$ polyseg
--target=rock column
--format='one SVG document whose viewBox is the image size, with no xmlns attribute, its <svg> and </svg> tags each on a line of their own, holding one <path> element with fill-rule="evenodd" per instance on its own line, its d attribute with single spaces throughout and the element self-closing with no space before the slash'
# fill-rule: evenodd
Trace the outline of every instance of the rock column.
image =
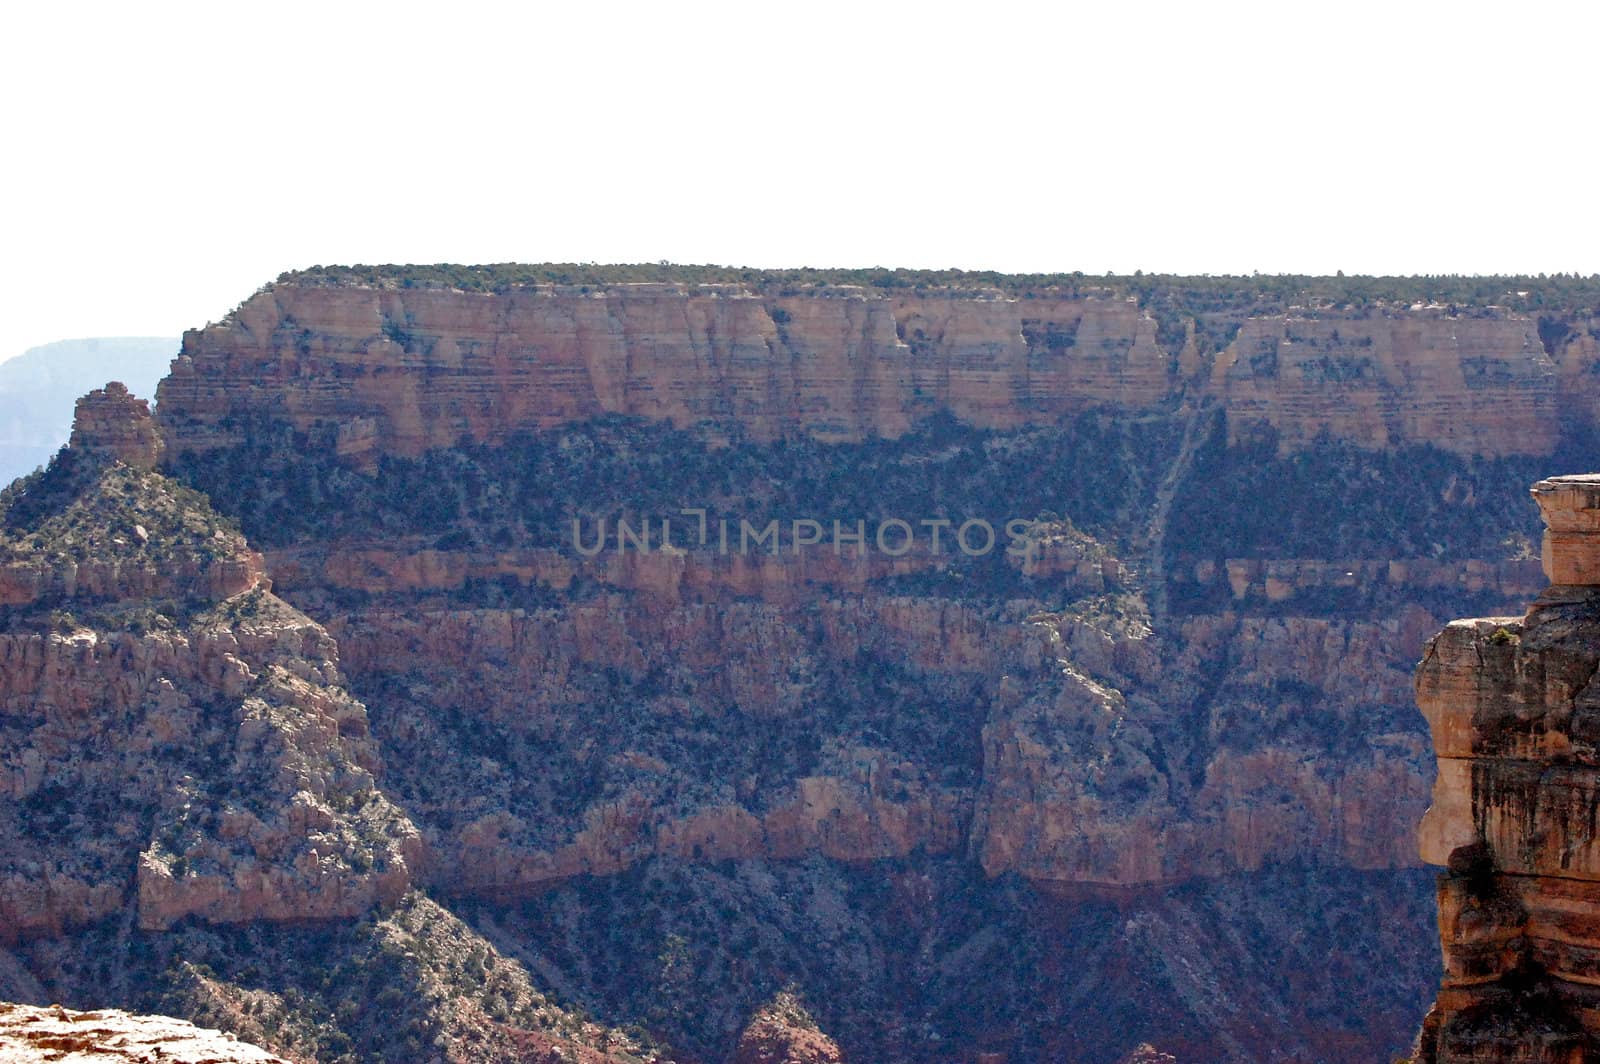
<svg viewBox="0 0 1600 1064">
<path fill-rule="evenodd" d="M 1446 867 L 1437 887 L 1444 968 L 1441 989 L 1419 1037 L 1416 1061 L 1539 1064 L 1600 1062 L 1600 690 L 1600 474 L 1545 479 L 1531 489 L 1545 519 L 1544 566 L 1551 585 L 1523 617 L 1454 621 L 1428 644 L 1416 677 L 1417 700 L 1431 727 L 1439 768 L 1431 808 L 1421 824 L 1420 847 L 1424 860 Z"/>
<path fill-rule="evenodd" d="M 163 441 L 150 412 L 147 400 L 135 398 L 121 382 L 111 381 L 103 388 L 94 390 L 77 400 L 70 445 L 74 450 L 109 457 L 136 469 L 148 471 L 156 468 L 163 454 Z"/>
</svg>

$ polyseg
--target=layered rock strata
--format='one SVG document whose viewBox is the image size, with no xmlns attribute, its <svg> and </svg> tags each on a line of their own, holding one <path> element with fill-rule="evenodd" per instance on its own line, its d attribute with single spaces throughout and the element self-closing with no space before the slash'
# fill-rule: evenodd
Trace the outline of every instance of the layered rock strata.
<svg viewBox="0 0 1600 1064">
<path fill-rule="evenodd" d="M 1564 419 L 1593 421 L 1593 409 L 1563 400 L 1562 383 L 1581 379 L 1595 359 L 1586 333 L 1547 353 L 1534 320 L 1509 314 L 1458 318 L 1437 307 L 1357 315 L 1332 312 L 1235 320 L 1234 337 L 1219 353 L 1197 348 L 1193 321 L 1182 336 L 1163 337 L 1156 320 L 1132 301 L 1039 291 L 1021 299 L 978 287 L 912 292 L 832 286 L 630 284 L 514 287 L 498 294 L 387 284 L 318 284 L 289 279 L 264 288 L 221 323 L 189 333 L 158 398 L 169 444 L 182 451 L 235 441 L 248 418 L 266 412 L 289 419 L 302 431 L 334 434 L 340 454 L 371 466 L 381 454 L 411 455 L 465 441 L 495 444 L 522 432 L 614 413 L 719 428 L 763 440 L 802 432 L 828 441 L 894 437 L 937 410 L 990 429 L 1040 424 L 1095 407 L 1147 412 L 1170 404 L 1181 394 L 1223 407 L 1234 436 L 1266 423 L 1291 450 L 1325 435 L 1373 448 L 1420 441 L 1462 454 L 1550 454 Z"/>
<path fill-rule="evenodd" d="M 1146 884 L 1303 859 L 1372 868 L 1412 864 L 1408 827 L 1426 799 L 1418 737 L 1380 724 L 1408 702 L 1398 663 L 1435 619 L 1402 607 L 1380 621 L 1249 617 L 1248 612 L 1356 589 L 1385 604 L 1440 592 L 1516 599 L 1528 586 L 1527 564 L 1478 560 L 1215 559 L 1193 567 L 1193 586 L 1218 589 L 1243 612 L 1196 617 L 1181 630 L 1135 633 L 1124 624 L 986 615 L 958 603 L 884 596 L 885 581 L 942 574 L 937 558 L 838 555 L 826 549 L 725 559 L 694 549 L 583 558 L 559 549 L 462 547 L 390 535 L 276 547 L 268 564 L 286 596 L 330 619 L 369 701 L 407 707 L 405 726 L 383 739 L 422 763 L 453 754 L 430 720 L 473 717 L 515 743 L 484 755 L 512 779 L 534 769 L 512 753 L 524 739 L 553 745 L 565 775 L 588 781 L 560 798 L 525 786 L 500 803 L 432 782 L 400 783 L 457 890 L 519 890 L 660 855 L 885 857 L 921 849 L 969 851 L 991 875 L 1015 870 L 1040 883 Z M 258 292 L 223 323 L 189 333 L 158 405 L 169 448 L 183 456 L 249 441 L 251 418 L 267 414 L 359 468 L 465 442 L 493 447 L 527 433 L 613 414 L 663 421 L 734 440 L 807 435 L 834 442 L 898 436 L 939 410 L 980 426 L 1009 430 L 1099 408 L 1137 415 L 1187 401 L 1224 410 L 1231 439 L 1267 423 L 1290 450 L 1324 437 L 1378 447 L 1423 440 L 1462 454 L 1548 453 L 1562 428 L 1556 386 L 1582 339 L 1545 349 L 1536 320 L 1500 313 L 1466 316 L 1433 307 L 1240 319 L 1219 351 L 1200 347 L 1193 324 L 1175 334 L 1130 300 L 1040 290 L 1021 298 L 994 289 L 886 290 L 830 286 L 632 284 L 513 287 L 493 294 L 387 282 L 334 284 L 291 278 Z M 715 720 L 788 719 L 815 705 L 804 738 L 823 753 L 735 785 L 698 778 L 678 740 L 584 733 L 575 719 L 611 702 L 644 705 L 693 736 Z M 820 673 L 865 669 L 862 649 L 914 670 L 923 705 L 942 705 L 970 752 L 958 772 L 838 719 Z M 1050 595 L 1115 594 L 1148 580 L 1062 535 L 1018 567 Z M 483 580 L 547 592 L 538 611 L 461 608 L 451 598 Z M 916 615 L 933 651 L 899 647 L 895 617 Z M 1289 654 L 1320 662 L 1297 673 Z"/>
<path fill-rule="evenodd" d="M 1430 725 L 1439 764 L 1432 805 L 1419 830 L 1423 859 L 1448 868 L 1439 881 L 1439 924 L 1446 968 L 1438 998 L 1420 1037 L 1418 1060 L 1429 1064 L 1467 1061 L 1570 1062 L 1600 1058 L 1600 795 L 1600 513 L 1600 475 L 1541 480 L 1532 490 L 1547 525 L 1543 563 L 1551 584 L 1524 616 L 1455 621 L 1430 642 L 1417 675 L 1417 700 Z"/>
</svg>

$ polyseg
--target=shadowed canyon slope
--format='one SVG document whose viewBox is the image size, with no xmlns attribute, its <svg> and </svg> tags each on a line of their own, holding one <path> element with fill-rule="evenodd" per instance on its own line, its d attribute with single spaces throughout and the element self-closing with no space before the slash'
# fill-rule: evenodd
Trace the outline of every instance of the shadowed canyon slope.
<svg viewBox="0 0 1600 1064">
<path fill-rule="evenodd" d="M 1112 1063 L 1151 1046 L 1180 1060 L 1383 1059 L 1408 1046 L 1439 975 L 1431 895 L 1413 843 L 1434 770 L 1410 675 L 1426 638 L 1450 615 L 1507 610 L 1542 587 L 1525 485 L 1588 451 L 1597 354 L 1589 307 L 1394 302 L 1183 303 L 1102 285 L 823 286 L 783 276 L 663 283 L 447 284 L 425 269 L 305 273 L 267 287 L 222 323 L 191 333 L 159 393 L 157 441 L 136 416 L 90 433 L 118 456 L 208 495 L 259 588 L 216 592 L 252 677 L 292 650 L 292 720 L 337 722 L 314 750 L 362 765 L 361 801 L 262 792 L 328 814 L 292 821 L 354 912 L 334 921 L 332 969 L 366 973 L 386 942 L 411 941 L 430 978 L 496 1021 L 501 1046 L 538 1031 L 592 1049 L 722 1061 L 782 1044 L 858 1060 L 1055 1059 Z M 316 939 L 288 926 L 269 931 L 268 965 L 244 960 L 241 939 L 283 919 L 259 893 L 184 886 L 257 836 L 236 833 L 230 798 L 202 792 L 189 808 L 197 831 L 160 843 L 161 898 L 186 898 L 133 932 L 160 963 L 203 953 L 161 985 L 187 1016 L 240 1018 L 269 989 L 286 1035 L 229 1025 L 275 1051 L 349 1039 L 358 1058 L 384 1043 L 357 1022 L 320 1021 L 269 981 Z M 77 960 L 116 940 L 143 827 L 102 845 L 99 905 L 61 903 L 13 937 L 23 966 L 75 1002 L 122 977 Z M 31 545 L 6 562 L 18 619 L 72 608 L 54 640 L 127 638 L 83 617 L 61 563 Z M 335 841 L 374 808 L 392 845 L 364 867 Z M 777 1022 L 769 1005 L 790 987 L 824 1031 Z M 717 527 L 777 527 L 777 541 L 723 551 Z M 160 639 L 198 642 L 212 615 L 200 610 L 157 627 Z M 25 535 L 44 481 L 24 482 L 7 512 Z M 481 949 L 522 989 L 463 979 Z M 993 550 L 962 550 L 955 533 L 977 518 L 998 531 Z M 404 1037 L 452 1039 L 463 1029 L 423 1012 Z M 164 664 L 128 689 L 146 721 Z M 442 902 L 451 943 L 430 939 L 418 914 Z M 913 533 L 903 552 L 873 536 L 894 519 Z M 232 713 L 242 693 L 225 689 L 207 703 Z"/>
</svg>

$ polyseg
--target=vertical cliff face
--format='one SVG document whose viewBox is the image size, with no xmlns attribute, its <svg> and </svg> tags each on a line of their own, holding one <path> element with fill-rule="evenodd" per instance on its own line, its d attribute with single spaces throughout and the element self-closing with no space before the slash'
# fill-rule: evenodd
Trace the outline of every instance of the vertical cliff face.
<svg viewBox="0 0 1600 1064">
<path fill-rule="evenodd" d="M 1594 359 L 1587 333 L 1547 352 L 1533 319 L 1498 312 L 1467 318 L 1434 308 L 1234 316 L 1222 323 L 1234 338 L 1219 350 L 1201 350 L 1192 319 L 1175 331 L 1126 298 L 1067 296 L 1050 289 L 1018 295 L 980 287 L 902 292 L 857 287 L 650 283 L 585 286 L 527 285 L 490 294 L 389 283 L 328 285 L 290 279 L 261 290 L 221 324 L 190 332 L 159 394 L 161 418 L 175 447 L 191 451 L 238 441 L 244 419 L 265 414 L 290 419 L 299 429 L 335 432 L 346 456 L 418 453 L 462 442 L 501 443 L 513 434 L 613 413 L 740 431 L 760 441 L 798 433 L 833 441 L 897 437 L 936 410 L 988 429 L 1047 423 L 1090 408 L 1154 411 L 1183 393 L 1224 407 L 1235 430 L 1268 424 L 1291 449 L 1326 435 L 1371 447 L 1423 441 L 1460 454 L 1549 454 L 1556 445 L 1562 417 L 1592 422 L 1591 405 L 1561 401 L 1557 382 L 1582 379 Z"/>
<path fill-rule="evenodd" d="M 1429 644 L 1417 676 L 1418 701 L 1431 727 L 1439 764 L 1433 802 L 1419 832 L 1423 858 L 1448 869 L 1439 879 L 1439 923 L 1446 967 L 1441 989 L 1421 1035 L 1418 1060 L 1429 1064 L 1465 1061 L 1578 1062 L 1600 1057 L 1600 747 L 1600 474 L 1543 480 L 1532 489 L 1545 520 L 1544 566 L 1551 585 L 1524 617 L 1454 621 Z"/>
</svg>

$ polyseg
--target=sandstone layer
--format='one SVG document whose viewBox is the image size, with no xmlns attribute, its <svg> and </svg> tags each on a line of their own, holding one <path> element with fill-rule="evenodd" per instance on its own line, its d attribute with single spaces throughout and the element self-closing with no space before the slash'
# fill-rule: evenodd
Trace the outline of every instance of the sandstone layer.
<svg viewBox="0 0 1600 1064">
<path fill-rule="evenodd" d="M 1544 565 L 1551 584 L 1524 616 L 1455 621 L 1430 642 L 1417 675 L 1417 699 L 1429 722 L 1439 763 L 1433 803 L 1419 830 L 1422 856 L 1449 869 L 1439 880 L 1439 922 L 1446 968 L 1439 996 L 1420 1037 L 1419 1062 L 1491 1061 L 1566 1062 L 1597 1059 L 1600 1048 L 1600 847 L 1595 816 L 1600 801 L 1600 618 L 1600 477 L 1553 477 L 1532 488 L 1547 525 Z"/>
<path fill-rule="evenodd" d="M 754 602 L 689 603 L 609 596 L 551 611 L 371 611 L 334 624 L 350 672 L 361 677 L 390 766 L 388 778 L 438 854 L 439 882 L 452 892 L 521 893 L 583 874 L 610 874 L 652 857 L 790 859 L 814 852 L 849 861 L 968 851 L 989 875 L 1018 872 L 1038 884 L 1131 886 L 1234 873 L 1292 859 L 1360 868 L 1404 867 L 1415 860 L 1405 839 L 1427 799 L 1420 738 L 1399 728 L 1343 739 L 1402 706 L 1409 680 L 1392 647 L 1418 644 L 1430 617 L 1356 625 L 1308 619 L 1192 618 L 1175 640 L 1062 615 L 1002 616 L 931 599 L 822 600 L 798 608 Z M 1195 713 L 1226 743 L 1186 735 Z M 708 761 L 718 731 L 743 738 Z M 461 750 L 467 732 L 500 738 Z M 593 706 L 605 706 L 604 725 L 592 722 Z"/>
</svg>

